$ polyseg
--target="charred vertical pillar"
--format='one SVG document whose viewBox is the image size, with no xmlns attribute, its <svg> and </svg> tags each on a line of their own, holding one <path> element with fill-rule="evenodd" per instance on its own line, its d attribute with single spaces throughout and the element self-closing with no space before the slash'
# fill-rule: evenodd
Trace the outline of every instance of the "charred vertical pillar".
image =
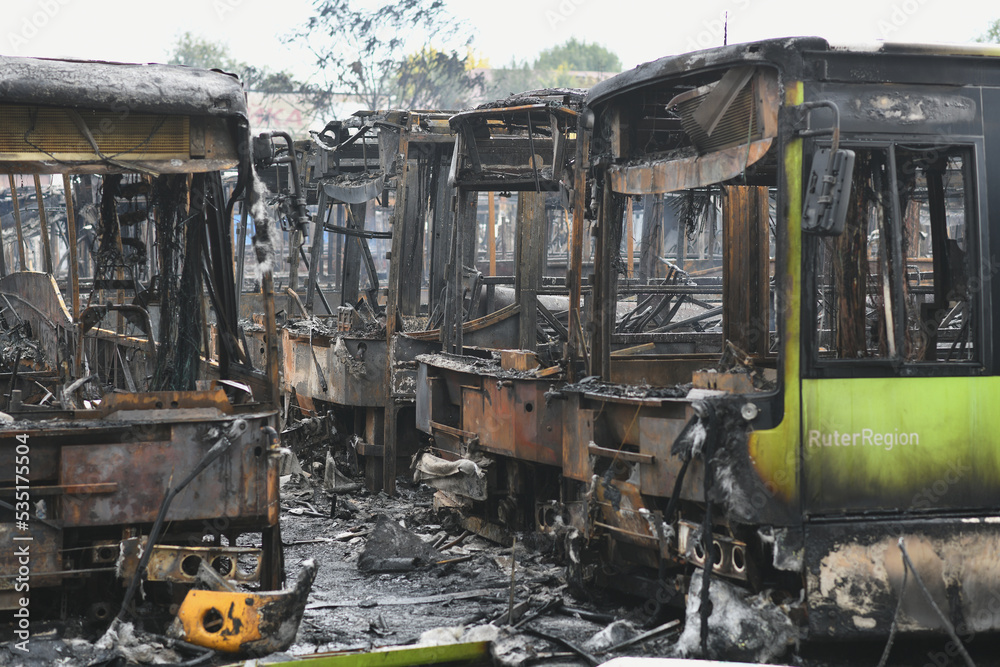
<svg viewBox="0 0 1000 667">
<path fill-rule="evenodd" d="M 384 412 L 383 489 L 388 495 L 394 495 L 395 491 L 398 407 L 394 379 L 396 333 L 400 330 L 399 321 L 401 294 L 401 268 L 403 252 L 406 202 L 409 182 L 408 165 L 408 131 L 400 130 L 398 157 L 399 171 L 396 189 L 396 204 L 394 208 L 393 228 L 387 280 L 386 325 L 387 357 L 385 379 L 386 404 Z M 401 123 L 404 127 L 408 126 L 409 118 Z"/>
<path fill-rule="evenodd" d="M 535 350 L 537 346 L 537 295 L 540 288 L 544 258 L 544 243 L 546 228 L 545 203 L 545 193 L 524 191 L 518 194 L 517 223 L 517 232 L 515 284 L 516 300 L 520 307 L 519 322 L 519 345 L 521 349 Z"/>
<path fill-rule="evenodd" d="M 329 234 L 329 243 L 328 274 L 335 284 L 336 289 L 340 291 L 342 284 L 342 268 L 344 245 L 344 234 Z M 337 226 L 345 226 L 345 205 L 337 203 L 336 208 L 337 215 L 336 222 Z"/>
<path fill-rule="evenodd" d="M 479 191 L 469 191 L 465 207 L 460 211 L 462 227 L 462 256 L 463 266 L 472 269 L 476 268 L 477 260 L 478 220 L 478 211 Z"/>
<path fill-rule="evenodd" d="M 407 170 L 406 199 L 402 202 L 397 198 L 396 206 L 403 209 L 402 217 L 395 217 L 401 227 L 392 229 L 394 238 L 398 233 L 403 237 L 400 246 L 401 279 L 400 284 L 400 308 L 403 315 L 419 316 L 423 269 L 424 226 L 426 202 L 421 185 L 428 163 L 422 160 L 416 169 L 411 168 Z"/>
<path fill-rule="evenodd" d="M 26 264 L 22 223 L 20 213 L 17 185 L 13 174 L 9 174 L 8 178 L 11 190 L 13 210 L 18 247 L 17 247 L 19 263 L 18 271 L 24 271 L 28 270 Z"/>
<path fill-rule="evenodd" d="M 432 206 L 429 285 L 429 307 L 432 312 L 442 299 L 442 293 L 447 281 L 447 270 L 450 254 L 450 248 L 454 219 L 453 204 L 454 189 L 448 183 L 441 164 L 436 171 L 436 177 L 432 182 Z M 442 154 L 436 159 L 440 160 L 449 158 L 447 154 Z M 440 146 L 439 151 L 445 150 Z"/>
<path fill-rule="evenodd" d="M 663 244 L 663 194 L 643 195 L 643 222 L 642 237 L 640 243 L 640 255 L 639 280 L 644 283 L 657 276 L 659 268 L 659 259 Z"/>
<path fill-rule="evenodd" d="M 476 210 L 479 192 L 460 187 L 457 200 L 454 223 L 451 236 L 451 253 L 448 267 L 446 297 L 444 308 L 444 319 L 441 330 L 441 338 L 444 351 L 460 355 L 463 349 L 464 295 L 464 267 L 469 261 L 469 249 L 471 244 L 473 264 L 475 246 L 468 241 L 469 237 L 475 240 Z"/>
<path fill-rule="evenodd" d="M 488 194 L 488 214 L 487 237 L 487 243 L 489 262 L 489 276 L 496 276 L 496 240 L 495 193 L 491 190 Z"/>
<path fill-rule="evenodd" d="M 858 358 L 866 355 L 866 319 L 869 266 L 867 237 L 869 224 L 872 161 L 869 152 L 859 152 L 856 158 L 845 231 L 832 241 L 836 252 L 831 255 L 833 284 L 822 288 L 834 290 L 830 297 L 835 299 L 835 321 L 825 325 L 836 330 L 836 351 L 840 358 Z"/>
<path fill-rule="evenodd" d="M 768 200 L 768 187 L 728 186 L 723 189 L 723 260 L 724 264 L 723 299 L 723 337 L 748 354 L 760 357 L 766 355 L 769 346 L 768 323 L 769 273 Z"/>
<path fill-rule="evenodd" d="M 321 184 L 319 188 L 317 210 L 313 226 L 313 236 L 311 240 L 309 275 L 307 287 L 306 306 L 309 312 L 313 312 L 313 300 L 318 287 L 317 281 L 323 242 L 323 238 L 325 234 L 325 220 L 328 208 L 327 194 Z"/>
<path fill-rule="evenodd" d="M 618 251 L 618 244 L 615 240 L 620 240 L 620 229 L 622 225 L 622 197 L 614 194 L 610 187 L 610 183 L 606 178 L 603 183 L 600 207 L 600 218 L 595 252 L 593 337 L 592 346 L 591 372 L 608 381 L 611 375 L 610 361 L 611 339 L 614 331 L 616 308 L 617 275 L 615 255 Z"/>
<path fill-rule="evenodd" d="M 40 182 L 40 178 L 38 174 L 33 174 L 36 197 L 40 226 L 40 234 L 42 243 L 43 263 L 45 273 L 53 273 L 53 263 L 47 217 L 45 209 L 44 198 Z"/>
<path fill-rule="evenodd" d="M 367 243 L 367 239 L 357 236 L 345 236 L 344 240 L 345 246 L 343 270 L 341 284 L 342 291 L 341 300 L 341 305 L 356 305 L 358 298 L 361 264 L 364 253 L 363 244 Z M 364 230 L 367 203 L 348 205 L 346 227 L 350 229 Z"/>
<path fill-rule="evenodd" d="M 567 351 L 568 363 L 567 373 L 569 381 L 574 381 L 577 375 L 575 362 L 584 344 L 580 303 L 583 256 L 583 230 L 585 222 L 587 162 L 589 158 L 590 135 L 593 124 L 593 116 L 590 112 L 581 114 L 578 122 L 575 165 L 573 175 L 573 206 L 572 227 L 568 246 L 569 252 L 567 271 L 567 280 L 569 292 L 568 335 Z"/>
<path fill-rule="evenodd" d="M 71 291 L 71 306 L 74 319 L 80 316 L 79 269 L 77 259 L 77 247 L 78 229 L 76 221 L 74 197 L 71 177 L 67 174 L 63 174 L 63 180 L 67 222 L 67 235 L 70 293 Z"/>
</svg>

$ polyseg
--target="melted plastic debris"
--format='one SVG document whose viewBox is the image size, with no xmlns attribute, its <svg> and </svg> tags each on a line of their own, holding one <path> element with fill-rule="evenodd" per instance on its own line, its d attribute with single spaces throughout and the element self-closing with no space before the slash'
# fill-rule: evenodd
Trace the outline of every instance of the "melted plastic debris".
<svg viewBox="0 0 1000 667">
<path fill-rule="evenodd" d="M 711 579 L 709 592 L 712 612 L 709 617 L 708 655 L 701 655 L 700 595 L 703 577 L 699 575 L 692 577 L 687 599 L 685 628 L 674 649 L 677 656 L 683 658 L 694 657 L 763 663 L 769 663 L 781 657 L 798 637 L 797 629 L 786 613 L 769 599 L 767 592 L 753 595 L 724 580 L 716 578 Z"/>
</svg>

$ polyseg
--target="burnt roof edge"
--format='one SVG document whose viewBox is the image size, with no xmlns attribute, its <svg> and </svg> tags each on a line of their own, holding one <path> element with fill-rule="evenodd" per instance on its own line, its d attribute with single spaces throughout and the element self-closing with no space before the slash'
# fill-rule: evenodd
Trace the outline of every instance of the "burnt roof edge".
<svg viewBox="0 0 1000 667">
<path fill-rule="evenodd" d="M 585 102 L 589 106 L 601 103 L 608 99 L 659 80 L 696 71 L 730 66 L 734 64 L 752 62 L 770 63 L 781 66 L 794 75 L 795 63 L 802 63 L 801 54 L 805 51 L 830 50 L 830 45 L 825 39 L 817 37 L 791 37 L 736 44 L 669 56 L 638 65 L 633 69 L 596 84 L 590 91 Z"/>
<path fill-rule="evenodd" d="M 248 117 L 245 96 L 239 79 L 232 74 L 177 65 L 139 64 L 0 56 L 0 102 L 61 107 L 105 109 L 117 112 L 145 112 Z"/>
</svg>

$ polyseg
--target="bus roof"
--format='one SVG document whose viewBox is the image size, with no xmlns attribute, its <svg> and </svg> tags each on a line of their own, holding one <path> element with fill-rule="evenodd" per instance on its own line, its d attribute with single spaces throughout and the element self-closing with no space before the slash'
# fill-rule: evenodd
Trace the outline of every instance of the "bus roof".
<svg viewBox="0 0 1000 667">
<path fill-rule="evenodd" d="M 830 54 L 897 56 L 953 56 L 957 58 L 1000 57 L 1000 44 L 917 44 L 888 42 L 863 45 L 832 45 L 825 39 L 818 37 L 790 37 L 735 44 L 668 56 L 639 65 L 633 69 L 598 83 L 589 91 L 587 105 L 598 104 L 607 99 L 661 80 L 701 70 L 719 69 L 739 64 L 761 63 L 779 66 L 792 78 L 804 77 L 805 57 L 808 53 L 826 52 Z"/>
<path fill-rule="evenodd" d="M 115 63 L 98 61 L 83 61 L 0 56 L 0 103 L 35 105 L 134 112 L 221 116 L 237 116 L 246 120 L 248 116 L 245 96 L 239 79 L 234 75 L 214 70 L 206 70 L 176 65 Z"/>
</svg>

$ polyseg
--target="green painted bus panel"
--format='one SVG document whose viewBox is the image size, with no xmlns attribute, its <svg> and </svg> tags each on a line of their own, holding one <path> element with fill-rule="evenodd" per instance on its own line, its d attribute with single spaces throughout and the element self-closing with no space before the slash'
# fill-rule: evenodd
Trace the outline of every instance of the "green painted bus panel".
<svg viewBox="0 0 1000 667">
<path fill-rule="evenodd" d="M 267 663 L 271 667 L 410 667 L 448 663 L 454 665 L 462 664 L 479 665 L 492 664 L 489 654 L 490 641 L 416 647 L 408 646 L 391 648 L 363 653 L 342 653 L 303 657 L 286 661 Z M 228 667 L 241 667 L 250 662 L 231 663 Z"/>
<path fill-rule="evenodd" d="M 797 506 L 800 492 L 797 461 L 799 428 L 800 318 L 786 316 L 781 319 L 782 337 L 784 409 L 782 421 L 773 429 L 754 431 L 749 435 L 748 452 L 757 473 L 767 488 L 773 489 L 777 498 Z M 802 235 L 801 231 L 802 183 L 802 139 L 793 139 L 785 147 L 784 166 L 787 189 L 786 245 L 779 249 L 787 254 L 783 262 L 778 263 L 784 271 L 776 278 L 782 310 L 787 313 L 798 313 L 801 308 L 801 285 L 800 276 Z M 786 87 L 786 104 L 793 106 L 803 103 L 803 82 L 787 82 Z"/>
<path fill-rule="evenodd" d="M 943 511 L 1000 508 L 1000 378 L 987 377 L 814 379 L 802 381 L 802 457 L 804 510 L 808 513 L 831 513 L 877 510 Z"/>
</svg>

